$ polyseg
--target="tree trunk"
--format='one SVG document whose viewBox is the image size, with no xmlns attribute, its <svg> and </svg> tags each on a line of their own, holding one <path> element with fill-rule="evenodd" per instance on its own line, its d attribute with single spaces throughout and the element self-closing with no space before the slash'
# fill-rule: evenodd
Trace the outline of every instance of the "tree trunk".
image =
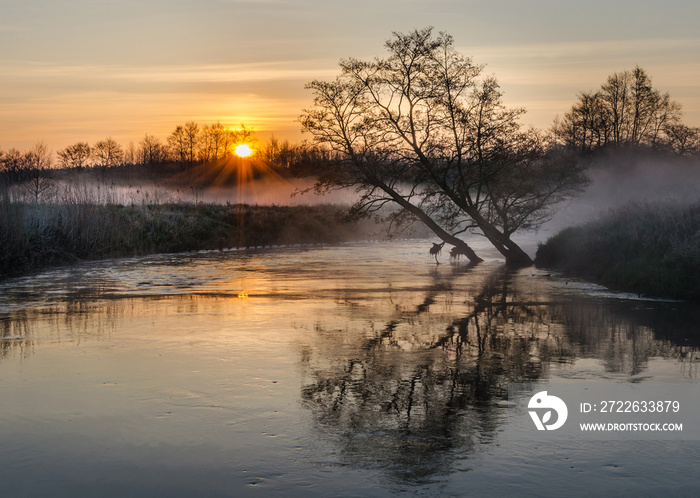
<svg viewBox="0 0 700 498">
<path fill-rule="evenodd" d="M 506 259 L 506 264 L 510 266 L 530 266 L 535 264 L 528 254 L 507 236 L 494 227 L 489 224 L 484 225 L 478 224 L 480 228 L 489 241 L 493 244 Z"/>
<path fill-rule="evenodd" d="M 435 222 L 419 208 L 412 204 L 395 191 L 386 185 L 383 185 L 379 187 L 393 198 L 394 201 L 415 216 L 443 241 L 456 247 L 473 263 L 478 263 L 484 261 L 474 251 L 470 246 L 460 239 L 447 232 Z"/>
<path fill-rule="evenodd" d="M 441 187 L 454 203 L 464 211 L 476 224 L 483 234 L 492 244 L 506 259 L 506 264 L 510 266 L 530 266 L 534 264 L 533 260 L 514 242 L 507 236 L 486 220 L 476 208 L 468 204 L 443 183 Z"/>
</svg>

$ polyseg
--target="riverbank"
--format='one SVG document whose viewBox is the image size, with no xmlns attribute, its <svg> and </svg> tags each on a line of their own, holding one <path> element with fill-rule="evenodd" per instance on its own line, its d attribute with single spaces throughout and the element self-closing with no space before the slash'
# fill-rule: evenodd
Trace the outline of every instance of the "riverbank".
<svg viewBox="0 0 700 498">
<path fill-rule="evenodd" d="M 381 228 L 368 220 L 349 223 L 342 219 L 343 207 L 331 205 L 272 206 L 170 203 L 164 204 L 117 205 L 112 204 L 11 202 L 0 200 L 0 244 L 4 248 L 0 255 L 0 278 L 48 266 L 88 260 L 156 253 L 180 252 L 197 250 L 307 243 L 335 243 L 376 237 Z"/>
<path fill-rule="evenodd" d="M 656 204 L 652 205 L 632 204 L 611 212 L 597 221 L 563 230 L 539 246 L 535 262 L 538 267 L 558 269 L 602 284 L 616 290 L 632 292 L 648 296 L 700 301 L 700 206 L 700 202 L 689 205 Z"/>
</svg>

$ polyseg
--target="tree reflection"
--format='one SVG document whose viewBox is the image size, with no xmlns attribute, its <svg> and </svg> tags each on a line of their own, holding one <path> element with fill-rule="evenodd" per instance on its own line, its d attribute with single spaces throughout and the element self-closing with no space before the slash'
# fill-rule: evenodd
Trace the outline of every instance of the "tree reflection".
<svg viewBox="0 0 700 498">
<path fill-rule="evenodd" d="M 0 316 L 0 360 L 13 355 L 18 354 L 22 357 L 28 357 L 33 351 L 33 342 L 31 338 L 30 321 L 27 317 L 27 310 L 16 313 L 12 318 L 5 316 Z"/>
<path fill-rule="evenodd" d="M 569 303 L 565 306 L 559 306 L 557 313 L 566 327 L 569 339 L 581 345 L 579 355 L 597 358 L 603 362 L 606 372 L 613 374 L 637 375 L 643 372 L 651 358 L 677 359 L 683 368 L 690 375 L 695 376 L 693 367 L 698 357 L 697 351 L 700 344 L 700 308 L 686 303 L 640 303 L 620 301 L 610 306 L 602 306 L 600 302 L 588 300 Z"/>
<path fill-rule="evenodd" d="M 653 359 L 665 358 L 664 366 L 679 364 L 683 375 L 697 377 L 699 308 L 676 303 L 649 303 L 587 297 L 545 277 L 486 263 L 477 266 L 445 265 L 408 280 L 404 277 L 372 279 L 369 271 L 348 282 L 339 277 L 314 282 L 318 293 L 312 293 L 305 277 L 295 280 L 294 305 L 283 291 L 243 302 L 234 294 L 199 295 L 195 293 L 133 295 L 80 285 L 51 299 L 15 293 L 17 304 L 0 315 L 0 361 L 10 363 L 10 356 L 25 358 L 40 348 L 58 344 L 102 341 L 152 350 L 166 345 L 164 352 L 192 353 L 198 362 L 220 359 L 213 371 L 217 377 L 231 375 L 227 368 L 250 351 L 262 371 L 281 359 L 267 354 L 266 347 L 272 343 L 275 351 L 297 345 L 302 383 L 301 402 L 313 413 L 314 429 L 340 453 L 330 464 L 379 468 L 398 483 L 427 483 L 467 465 L 480 444 L 495 442 L 505 424 L 507 385 L 578 373 L 589 366 L 594 380 L 603 381 L 601 373 L 623 381 L 639 381 Z M 211 389 L 227 397 L 224 385 L 242 382 L 239 375 Z M 294 333 L 289 335 L 289 317 L 279 310 L 292 310 Z M 202 347 L 190 348 L 192 340 L 203 341 Z M 131 349 L 119 347 L 120 356 Z"/>
<path fill-rule="evenodd" d="M 438 304 L 452 292 L 449 282 L 437 278 L 420 303 L 407 307 L 399 295 L 391 296 L 395 311 L 389 315 L 382 327 L 375 327 L 370 320 L 357 320 L 344 331 L 331 331 L 319 322 L 316 332 L 326 340 L 335 333 L 343 334 L 344 344 L 355 342 L 349 354 L 334 352 L 321 346 L 305 348 L 301 364 L 306 383 L 301 392 L 302 401 L 313 413 L 320 430 L 339 443 L 343 465 L 385 469 L 390 478 L 400 483 L 420 484 L 452 471 L 481 443 L 494 441 L 504 421 L 508 384 L 535 381 L 549 377 L 551 368 L 573 363 L 581 356 L 599 357 L 606 371 L 635 375 L 641 372 L 650 359 L 657 356 L 686 361 L 689 355 L 684 347 L 667 340 L 656 339 L 652 328 L 633 322 L 618 309 L 610 309 L 597 302 L 588 302 L 524 290 L 522 273 L 503 267 L 492 272 L 466 300 L 467 311 L 454 319 L 454 309 L 441 310 Z"/>
<path fill-rule="evenodd" d="M 458 456 L 472 451 L 478 442 L 493 440 L 506 412 L 497 403 L 506 399 L 508 382 L 540 379 L 547 363 L 539 358 L 538 348 L 563 361 L 571 355 L 560 340 L 541 330 L 546 318 L 546 308 L 519 301 L 509 286 L 514 273 L 504 268 L 493 273 L 469 304 L 471 313 L 447 323 L 439 334 L 417 318 L 424 314 L 429 314 L 439 285 L 426 293 L 425 299 L 411 310 L 395 313 L 373 337 L 363 338 L 355 357 L 345 358 L 313 372 L 313 381 L 302 389 L 302 399 L 313 411 L 320 425 L 340 434 L 344 456 L 353 465 L 365 465 L 386 468 L 401 481 L 422 482 L 447 471 Z"/>
</svg>

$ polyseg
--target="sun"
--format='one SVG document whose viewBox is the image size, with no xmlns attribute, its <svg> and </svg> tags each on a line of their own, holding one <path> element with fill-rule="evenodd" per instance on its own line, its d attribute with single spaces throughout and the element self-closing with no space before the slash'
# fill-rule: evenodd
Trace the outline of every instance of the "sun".
<svg viewBox="0 0 700 498">
<path fill-rule="evenodd" d="M 234 153 L 239 157 L 248 157 L 252 155 L 254 151 L 253 150 L 248 144 L 239 144 L 234 148 Z"/>
</svg>

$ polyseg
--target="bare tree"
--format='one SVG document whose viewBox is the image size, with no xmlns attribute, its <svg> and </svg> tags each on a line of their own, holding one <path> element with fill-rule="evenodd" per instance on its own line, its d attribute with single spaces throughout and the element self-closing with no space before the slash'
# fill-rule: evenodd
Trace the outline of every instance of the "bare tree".
<svg viewBox="0 0 700 498">
<path fill-rule="evenodd" d="M 11 148 L 0 157 L 0 171 L 2 175 L 4 183 L 11 184 L 16 184 L 26 180 L 25 175 L 27 166 L 28 155 L 15 148 Z"/>
<path fill-rule="evenodd" d="M 34 201 L 38 203 L 41 196 L 54 187 L 54 183 L 49 175 L 49 171 L 52 166 L 52 153 L 44 142 L 38 142 L 31 150 L 26 153 L 26 158 L 24 164 L 25 170 L 24 175 L 27 181 L 23 184 L 25 189 L 34 199 Z"/>
<path fill-rule="evenodd" d="M 666 127 L 664 131 L 667 141 L 666 146 L 680 156 L 695 156 L 700 155 L 700 127 L 690 127 L 683 124 L 674 124 Z"/>
<path fill-rule="evenodd" d="M 122 148 L 113 138 L 109 137 L 106 139 L 96 142 L 93 148 L 93 153 L 96 160 L 96 166 L 100 168 L 103 176 L 108 168 L 118 166 L 122 160 L 123 156 Z"/>
<path fill-rule="evenodd" d="M 219 121 L 210 125 L 205 125 L 202 129 L 200 145 L 200 156 L 203 161 L 208 162 L 215 162 L 225 157 L 227 150 L 227 146 L 229 141 L 228 132 Z"/>
<path fill-rule="evenodd" d="M 193 121 L 189 121 L 183 125 L 178 125 L 168 138 L 168 143 L 174 157 L 182 164 L 187 164 L 191 169 L 196 159 L 196 151 L 198 142 L 199 128 L 198 124 Z"/>
<path fill-rule="evenodd" d="M 172 133 L 168 137 L 168 145 L 174 158 L 183 165 L 186 162 L 187 152 L 186 140 L 185 136 L 184 127 L 179 124 Z"/>
<path fill-rule="evenodd" d="M 67 147 L 57 153 L 62 167 L 74 169 L 79 171 L 85 168 L 88 164 L 88 162 L 92 154 L 92 150 L 87 142 L 79 142 Z"/>
<path fill-rule="evenodd" d="M 325 167 L 317 171 L 318 179 L 315 189 L 322 193 L 338 188 L 353 188 L 361 197 L 351 208 L 350 217 L 357 218 L 372 215 L 388 204 L 394 203 L 402 208 L 392 219 L 392 224 L 408 218 L 416 219 L 423 223 L 443 240 L 457 247 L 473 262 L 483 261 L 464 241 L 448 232 L 434 220 L 422 205 L 422 200 L 417 188 L 411 189 L 404 188 L 404 184 L 408 185 L 411 173 L 411 165 L 403 160 L 392 147 L 396 140 L 372 126 L 365 126 L 365 113 L 368 104 L 363 95 L 363 86 L 356 81 L 342 75 L 333 82 L 313 81 L 306 86 L 315 92 L 314 107 L 305 111 L 301 118 L 303 129 L 314 136 L 315 141 L 328 147 L 330 159 Z"/>
<path fill-rule="evenodd" d="M 276 138 L 273 135 L 262 148 L 262 158 L 271 166 L 288 169 L 292 169 L 299 161 L 304 151 L 303 146 L 293 145 L 287 140 L 281 142 Z"/>
<path fill-rule="evenodd" d="M 187 121 L 184 126 L 184 131 L 186 147 L 186 152 L 187 160 L 191 168 L 196 160 L 196 152 L 199 136 L 199 127 L 197 123 L 193 121 Z"/>
<path fill-rule="evenodd" d="M 397 203 L 428 226 L 445 242 L 463 248 L 459 235 L 472 230 L 486 237 L 505 257 L 508 264 L 531 264 L 532 260 L 510 237 L 516 230 L 536 227 L 546 219 L 553 204 L 578 190 L 586 182 L 579 168 L 559 154 L 551 154 L 539 134 L 521 128 L 518 119 L 525 110 L 506 108 L 495 77 L 479 78 L 482 68 L 454 49 L 453 39 L 443 32 L 434 37 L 431 27 L 406 34 L 396 33 L 386 44 L 389 57 L 370 61 L 348 59 L 341 61 L 341 75 L 332 83 L 315 81 L 307 85 L 315 94 L 314 108 L 305 111 L 301 119 L 305 131 L 310 132 L 316 141 L 329 147 L 340 159 L 333 170 L 320 178 L 319 189 L 354 185 L 363 195 L 354 209 L 358 215 L 369 214 L 390 201 Z M 535 174 L 539 181 L 523 181 Z"/>
<path fill-rule="evenodd" d="M 555 123 L 553 130 L 560 142 L 582 152 L 591 152 L 607 146 L 643 146 L 655 148 L 668 143 L 668 131 L 674 126 L 680 123 L 681 105 L 670 98 L 669 93 L 662 93 L 653 87 L 651 79 L 643 68 L 637 67 L 634 69 L 612 74 L 597 92 L 581 93 L 577 101 L 563 119 Z"/>
<path fill-rule="evenodd" d="M 254 131 L 242 124 L 239 129 L 231 129 L 227 128 L 219 122 L 203 126 L 198 139 L 199 158 L 205 162 L 217 162 L 228 157 L 233 153 L 235 146 L 243 143 L 252 144 L 256 143 Z"/>
<path fill-rule="evenodd" d="M 162 163 L 167 160 L 167 149 L 157 137 L 146 134 L 139 144 L 139 155 L 142 164 L 152 166 Z"/>
<path fill-rule="evenodd" d="M 122 160 L 123 164 L 132 165 L 136 164 L 138 159 L 138 151 L 136 146 L 134 142 L 130 141 L 126 147 L 123 152 Z"/>
<path fill-rule="evenodd" d="M 280 141 L 273 135 L 272 135 L 262 149 L 261 157 L 269 164 L 275 164 L 279 155 L 281 147 Z"/>
<path fill-rule="evenodd" d="M 231 130 L 232 134 L 232 138 L 235 144 L 239 144 L 243 143 L 248 144 L 252 144 L 257 142 L 253 128 L 248 128 L 243 122 L 238 129 Z"/>
</svg>

